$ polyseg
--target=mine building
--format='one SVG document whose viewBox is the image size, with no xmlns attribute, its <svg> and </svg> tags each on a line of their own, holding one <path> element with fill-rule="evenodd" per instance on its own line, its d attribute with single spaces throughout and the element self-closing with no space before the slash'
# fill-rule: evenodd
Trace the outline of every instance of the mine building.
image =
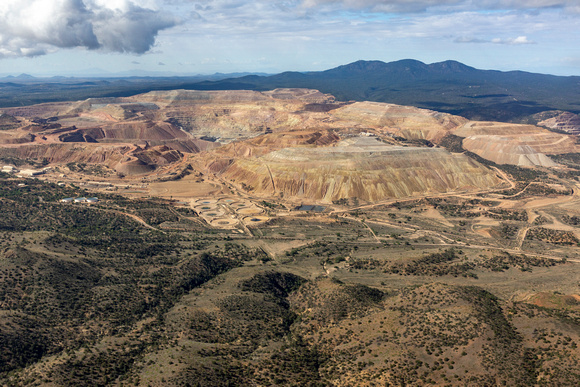
<svg viewBox="0 0 580 387">
<path fill-rule="evenodd" d="M 18 171 L 14 166 L 6 165 L 2 167 L 2 172 L 7 173 L 17 173 Z"/>
<path fill-rule="evenodd" d="M 41 170 L 37 170 L 27 169 L 25 170 L 21 170 L 20 172 L 20 176 L 27 177 L 29 177 L 41 175 L 45 173 L 45 172 Z"/>
</svg>

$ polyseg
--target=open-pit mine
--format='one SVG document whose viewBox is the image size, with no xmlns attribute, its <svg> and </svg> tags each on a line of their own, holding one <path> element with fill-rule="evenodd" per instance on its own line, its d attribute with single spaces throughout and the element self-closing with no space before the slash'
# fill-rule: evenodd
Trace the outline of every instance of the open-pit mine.
<svg viewBox="0 0 580 387">
<path fill-rule="evenodd" d="M 234 190 L 239 194 L 282 199 L 330 202 L 355 198 L 364 202 L 456 192 L 478 191 L 497 188 L 508 183 L 501 174 L 464 154 L 465 150 L 497 164 L 551 167 L 560 166 L 548 155 L 573 153 L 578 150 L 575 137 L 534 126 L 486 122 L 470 122 L 464 118 L 411 107 L 369 102 L 345 103 L 313 90 L 284 89 L 268 92 L 232 91 L 215 92 L 181 91 L 155 92 L 124 98 L 96 99 L 79 102 L 47 104 L 3 109 L 0 156 L 7 165 L 13 159 L 40 163 L 54 167 L 54 172 L 45 177 L 51 180 L 70 181 L 86 179 L 110 182 L 116 186 L 141 182 L 152 188 L 157 183 L 170 180 L 195 181 L 213 185 L 216 192 Z M 459 136 L 461 152 L 444 146 L 448 136 Z M 196 197 L 196 186 L 192 185 L 191 197 Z M 168 189 L 163 196 L 172 195 Z M 188 190 L 180 189 L 180 196 Z"/>
<path fill-rule="evenodd" d="M 269 91 L 157 91 L 130 97 L 90 99 L 1 109 L 0 123 L 0 385 L 305 386 L 451 385 L 456 386 L 518 385 L 575 386 L 580 384 L 580 140 L 572 127 L 577 117 L 560 111 L 538 115 L 539 125 L 476 121 L 430 110 L 375 102 L 343 102 L 313 89 L 280 89 Z"/>
</svg>

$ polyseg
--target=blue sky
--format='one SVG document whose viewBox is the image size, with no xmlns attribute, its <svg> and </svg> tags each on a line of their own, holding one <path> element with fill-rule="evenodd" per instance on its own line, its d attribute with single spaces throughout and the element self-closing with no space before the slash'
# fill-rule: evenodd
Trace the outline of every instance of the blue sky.
<svg viewBox="0 0 580 387">
<path fill-rule="evenodd" d="M 429 63 L 452 59 L 480 69 L 517 70 L 565 75 L 580 75 L 580 0 L 258 0 L 254 1 L 234 0 L 3 0 L 0 4 L 0 75 L 27 73 L 38 76 L 49 75 L 162 74 L 175 75 L 241 72 L 267 72 L 323 70 L 361 59 L 391 61 L 410 58 Z"/>
</svg>

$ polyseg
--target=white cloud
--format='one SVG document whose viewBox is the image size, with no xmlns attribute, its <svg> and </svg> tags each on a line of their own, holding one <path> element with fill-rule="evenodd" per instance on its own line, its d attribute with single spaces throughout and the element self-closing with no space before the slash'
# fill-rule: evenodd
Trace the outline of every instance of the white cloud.
<svg viewBox="0 0 580 387">
<path fill-rule="evenodd" d="M 489 43 L 492 41 L 478 38 L 463 36 L 462 36 L 460 37 L 455 38 L 454 42 L 457 43 Z"/>
<path fill-rule="evenodd" d="M 564 8 L 577 6 L 577 0 L 480 0 L 474 4 L 481 9 L 527 9 L 550 8 Z"/>
<path fill-rule="evenodd" d="M 520 37 L 504 39 L 498 38 L 492 39 L 492 43 L 498 44 L 519 45 L 532 44 L 536 44 L 536 42 L 531 41 L 525 36 L 518 36 Z"/>
<path fill-rule="evenodd" d="M 308 8 L 317 7 L 327 5 L 335 5 L 349 9 L 363 9 L 375 12 L 417 12 L 424 11 L 431 7 L 446 5 L 456 5 L 465 1 L 463 0 L 303 0 L 303 5 Z"/>
<path fill-rule="evenodd" d="M 328 6 L 334 6 L 354 10 L 367 10 L 373 12 L 393 13 L 422 12 L 432 9 L 455 11 L 503 10 L 531 10 L 547 8 L 560 8 L 575 12 L 579 12 L 578 0 L 464 0 L 302 0 L 303 7 L 312 8 Z"/>
<path fill-rule="evenodd" d="M 519 36 L 515 38 L 503 38 L 483 39 L 470 37 L 466 37 L 462 36 L 455 39 L 454 42 L 457 43 L 489 43 L 498 44 L 515 45 L 538 44 L 535 42 L 530 40 L 525 36 Z"/>
<path fill-rule="evenodd" d="M 82 47 L 88 49 L 98 49 L 111 52 L 144 53 L 152 47 L 159 31 L 176 25 L 176 19 L 168 14 L 141 6 L 152 2 L 128 0 L 2 0 L 0 7 L 0 55 L 5 57 L 32 56 L 41 55 L 62 48 Z"/>
</svg>

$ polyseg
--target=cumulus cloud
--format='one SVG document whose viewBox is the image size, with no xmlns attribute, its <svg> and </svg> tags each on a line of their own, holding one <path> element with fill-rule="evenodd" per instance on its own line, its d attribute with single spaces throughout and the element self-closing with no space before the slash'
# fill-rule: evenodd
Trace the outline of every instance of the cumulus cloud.
<svg viewBox="0 0 580 387">
<path fill-rule="evenodd" d="M 160 11 L 145 7 L 143 0 L 139 3 L 135 0 L 3 0 L 0 4 L 0 56 L 37 56 L 63 48 L 81 47 L 93 50 L 98 49 L 111 52 L 144 53 L 152 47 L 159 31 L 176 25 L 177 21 L 174 17 Z"/>
</svg>

